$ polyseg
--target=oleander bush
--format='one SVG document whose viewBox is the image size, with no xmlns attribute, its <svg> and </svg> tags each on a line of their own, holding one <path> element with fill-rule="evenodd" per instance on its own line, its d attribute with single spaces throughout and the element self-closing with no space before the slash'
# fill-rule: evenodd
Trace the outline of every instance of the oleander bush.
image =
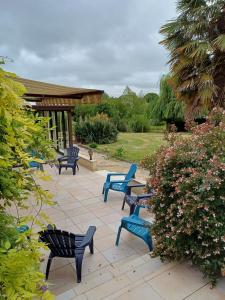
<svg viewBox="0 0 225 300">
<path fill-rule="evenodd" d="M 210 278 L 214 285 L 224 265 L 225 253 L 225 135 L 225 111 L 218 109 L 214 109 L 204 124 L 195 126 L 192 130 L 192 134 L 188 137 L 181 137 L 177 134 L 171 133 L 170 145 L 162 148 L 158 151 L 154 157 L 147 157 L 143 160 L 142 165 L 150 170 L 150 176 L 149 183 L 157 192 L 152 200 L 153 208 L 155 215 L 155 223 L 152 230 L 155 239 L 154 252 L 163 259 L 174 260 L 191 260 L 193 264 L 197 265 L 206 276 Z M 174 138 L 175 134 L 179 136 Z"/>
</svg>

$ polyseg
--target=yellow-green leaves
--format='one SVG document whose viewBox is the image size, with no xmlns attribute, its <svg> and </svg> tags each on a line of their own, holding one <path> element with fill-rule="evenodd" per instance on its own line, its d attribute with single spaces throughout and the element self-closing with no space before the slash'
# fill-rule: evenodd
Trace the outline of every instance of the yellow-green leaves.
<svg viewBox="0 0 225 300">
<path fill-rule="evenodd" d="M 225 34 L 222 34 L 220 35 L 215 39 L 213 43 L 214 43 L 215 47 L 216 47 L 221 51 L 225 51 Z"/>
<path fill-rule="evenodd" d="M 38 242 L 37 236 L 33 234 L 33 224 L 39 225 L 42 229 L 45 223 L 50 221 L 44 213 L 39 216 L 42 206 L 53 205 L 52 196 L 49 192 L 42 189 L 39 182 L 49 180 L 49 176 L 44 173 L 36 174 L 28 167 L 31 160 L 42 163 L 46 160 L 55 158 L 50 143 L 46 137 L 47 133 L 45 127 L 48 120 L 33 115 L 33 112 L 29 111 L 24 101 L 21 97 L 25 93 L 25 88 L 13 79 L 16 75 L 6 72 L 0 67 L 0 200 L 0 299 L 40 299 L 50 300 L 52 297 L 46 289 L 46 285 L 43 274 L 39 272 L 40 258 L 41 256 L 40 251 L 42 244 Z M 23 233 L 19 233 L 18 226 L 29 224 L 30 229 Z M 8 207 L 13 211 L 16 218 L 6 214 Z M 33 208 L 27 198 L 32 195 Z M 23 208 L 23 213 L 20 217 L 20 212 Z M 27 209 L 27 217 L 24 213 Z M 31 155 L 32 151 L 36 155 Z"/>
</svg>

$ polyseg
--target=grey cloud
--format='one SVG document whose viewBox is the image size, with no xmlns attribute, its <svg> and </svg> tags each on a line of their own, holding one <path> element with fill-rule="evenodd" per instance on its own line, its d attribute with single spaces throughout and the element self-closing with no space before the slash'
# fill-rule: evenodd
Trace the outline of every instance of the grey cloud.
<svg viewBox="0 0 225 300">
<path fill-rule="evenodd" d="M 167 53 L 158 43 L 161 38 L 158 32 L 161 25 L 175 16 L 175 0 L 79 0 L 65 0 L 61 1 L 49 0 L 31 0 L 9 1 L 0 0 L 1 9 L 0 14 L 0 55 L 8 56 L 14 59 L 14 63 L 7 64 L 6 68 L 16 73 L 20 76 L 38 80 L 47 81 L 75 86 L 100 88 L 111 94 L 120 94 L 125 85 L 129 85 L 137 91 L 142 90 L 156 90 L 161 74 L 167 71 L 166 63 L 167 59 Z"/>
</svg>

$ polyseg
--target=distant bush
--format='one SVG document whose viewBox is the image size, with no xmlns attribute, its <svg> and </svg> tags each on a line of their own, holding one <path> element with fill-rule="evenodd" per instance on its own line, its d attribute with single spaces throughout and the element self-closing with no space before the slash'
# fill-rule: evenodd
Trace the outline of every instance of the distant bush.
<svg viewBox="0 0 225 300">
<path fill-rule="evenodd" d="M 95 149 L 99 146 L 95 143 L 91 143 L 90 145 L 89 143 L 89 147 Z"/>
<path fill-rule="evenodd" d="M 145 117 L 146 116 L 140 115 L 135 115 L 132 119 L 130 123 L 131 128 L 133 132 L 148 132 L 150 129 L 149 119 L 148 121 Z"/>
<path fill-rule="evenodd" d="M 118 116 L 117 118 L 113 118 L 112 121 L 116 126 L 118 131 L 121 132 L 128 132 L 130 130 L 129 125 L 127 120 L 119 118 Z"/>
<path fill-rule="evenodd" d="M 138 96 L 128 87 L 126 87 L 122 95 L 118 97 L 109 97 L 108 95 L 104 94 L 102 98 L 102 102 L 97 104 L 82 104 L 76 105 L 74 112 L 74 121 L 77 123 L 91 119 L 101 116 L 107 116 L 116 127 L 118 131 L 123 132 L 127 132 L 131 131 L 138 132 L 146 132 L 149 130 L 148 125 L 153 105 L 155 103 L 158 96 L 154 93 L 149 93 L 145 95 L 145 97 Z M 136 122 L 136 120 L 132 122 L 133 126 L 132 128 L 130 120 L 134 119 L 134 117 L 143 120 Z M 142 124 L 140 126 L 140 121 Z M 135 130 L 132 129 L 135 128 Z"/>
<path fill-rule="evenodd" d="M 108 115 L 104 113 L 98 113 L 94 116 L 90 117 L 90 121 L 100 121 L 98 120 L 103 121 L 109 121 L 110 119 Z"/>
<path fill-rule="evenodd" d="M 109 120 L 93 119 L 92 120 L 82 121 L 75 125 L 75 133 L 78 141 L 82 143 L 89 144 L 89 143 L 106 144 L 115 142 L 117 139 L 118 132 L 115 125 L 110 121 Z"/>
</svg>

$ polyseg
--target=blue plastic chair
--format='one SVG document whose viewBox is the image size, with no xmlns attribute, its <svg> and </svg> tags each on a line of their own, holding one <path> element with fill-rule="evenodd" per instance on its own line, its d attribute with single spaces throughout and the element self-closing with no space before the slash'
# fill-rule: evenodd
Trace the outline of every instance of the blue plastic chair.
<svg viewBox="0 0 225 300">
<path fill-rule="evenodd" d="M 104 194 L 104 202 L 107 202 L 107 198 L 109 190 L 112 190 L 121 192 L 126 193 L 127 191 L 127 187 L 129 183 L 134 177 L 137 169 L 137 165 L 136 164 L 132 164 L 127 174 L 125 173 L 108 173 L 103 188 L 102 194 Z M 126 177 L 122 180 L 111 180 L 111 176 L 112 178 L 114 176 L 124 176 Z"/>
<path fill-rule="evenodd" d="M 150 232 L 150 228 L 152 224 L 152 223 L 145 220 L 140 217 L 139 216 L 139 211 L 141 207 L 144 208 L 147 206 L 141 205 L 137 205 L 135 208 L 134 213 L 128 217 L 123 217 L 121 220 L 121 224 L 118 230 L 118 232 L 116 242 L 116 246 L 120 245 L 119 244 L 119 241 L 122 228 L 126 229 L 126 230 L 140 238 L 144 240 L 144 241 L 148 246 L 149 250 L 152 251 L 153 249 L 153 245 L 152 238 Z"/>
<path fill-rule="evenodd" d="M 42 171 L 43 171 L 43 164 L 39 162 L 35 161 L 30 161 L 29 163 L 29 167 L 32 168 L 36 168 Z M 33 157 L 37 157 L 37 155 L 36 151 L 32 150 L 31 152 L 31 156 Z M 44 159 L 43 155 L 40 155 L 40 159 Z"/>
</svg>

